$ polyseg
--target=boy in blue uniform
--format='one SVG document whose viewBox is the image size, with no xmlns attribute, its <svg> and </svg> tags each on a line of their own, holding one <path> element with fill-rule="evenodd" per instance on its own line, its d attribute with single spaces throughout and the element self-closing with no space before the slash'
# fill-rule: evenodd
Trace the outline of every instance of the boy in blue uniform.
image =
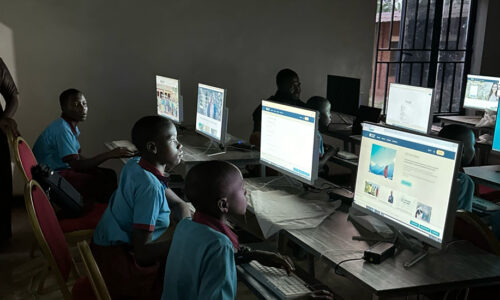
<svg viewBox="0 0 500 300">
<path fill-rule="evenodd" d="M 140 158 L 129 160 L 122 170 L 119 185 L 112 197 L 94 233 L 92 247 L 93 253 L 113 299 L 125 298 L 130 299 L 139 299 L 160 298 L 163 276 L 163 268 L 170 244 L 169 240 L 159 238 L 169 227 L 171 211 L 175 219 L 180 220 L 191 215 L 187 206 L 166 184 L 165 172 L 179 164 L 183 155 L 182 146 L 177 140 L 177 132 L 172 122 L 162 116 L 149 116 L 140 119 L 134 126 L 132 130 L 132 141 L 140 152 Z"/>
<path fill-rule="evenodd" d="M 207 161 L 193 167 L 186 176 L 185 189 L 187 197 L 197 209 L 192 220 L 184 219 L 177 225 L 167 261 L 162 299 L 234 299 L 236 295 L 236 264 L 258 259 L 261 264 L 274 267 L 283 267 L 289 272 L 293 270 L 293 264 L 289 258 L 276 253 L 261 251 L 253 251 L 239 245 L 237 236 L 226 224 L 227 214 L 244 215 L 246 211 L 246 194 L 241 173 L 234 165 L 223 161 Z M 321 291 L 312 293 L 308 296 L 319 297 L 316 299 L 330 299 L 330 293 Z"/>
<path fill-rule="evenodd" d="M 38 163 L 48 165 L 51 169 L 56 170 L 67 180 L 87 199 L 97 200 L 106 203 L 116 187 L 117 181 L 115 172 L 111 169 L 97 168 L 100 164 L 109 159 L 134 156 L 134 152 L 125 148 L 117 148 L 90 158 L 86 158 L 82 156 L 78 137 L 80 133 L 77 124 L 85 120 L 87 116 L 87 102 L 82 92 L 75 89 L 69 89 L 62 92 L 59 99 L 62 112 L 61 117 L 50 124 L 42 133 L 34 144 L 33 151 L 37 159 Z"/>
<path fill-rule="evenodd" d="M 327 130 L 329 125 L 331 122 L 331 103 L 325 98 L 318 96 L 314 96 L 309 99 L 306 104 L 306 107 L 313 109 L 319 112 L 319 117 L 318 124 L 319 122 L 318 130 L 317 134 L 320 142 L 319 149 L 319 157 L 320 155 L 319 163 L 320 177 L 321 175 L 325 176 L 328 175 L 328 168 L 326 164 L 331 156 L 332 156 L 336 153 L 337 149 L 333 147 L 326 145 L 326 148 L 323 142 L 323 138 L 321 133 Z"/>
<path fill-rule="evenodd" d="M 443 127 L 439 133 L 439 136 L 448 139 L 458 141 L 463 143 L 463 151 L 461 161 L 461 167 L 457 177 L 460 186 L 457 209 L 462 209 L 471 212 L 472 210 L 472 203 L 475 186 L 473 180 L 463 172 L 463 168 L 471 164 L 475 155 L 475 137 L 473 131 L 469 128 L 463 125 L 455 124 L 451 124 Z"/>
</svg>

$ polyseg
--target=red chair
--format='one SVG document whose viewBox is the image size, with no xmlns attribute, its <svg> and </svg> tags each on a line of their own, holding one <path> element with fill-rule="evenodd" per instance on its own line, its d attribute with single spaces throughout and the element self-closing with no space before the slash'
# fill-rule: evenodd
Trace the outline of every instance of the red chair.
<svg viewBox="0 0 500 300">
<path fill-rule="evenodd" d="M 106 208 L 108 204 L 102 203 L 96 203 L 85 212 L 80 218 L 60 219 L 59 223 L 63 232 L 65 235 L 67 240 L 70 245 L 76 245 L 77 242 L 85 239 L 90 240 L 92 236 L 93 232 Z M 21 137 L 17 137 L 14 142 L 14 150 L 17 163 L 24 176 L 27 183 L 32 179 L 31 168 L 38 164 L 36 159 L 28 143 Z"/>
<path fill-rule="evenodd" d="M 54 211 L 44 191 L 36 181 L 32 180 L 26 184 L 25 191 L 25 203 L 29 218 L 32 225 L 35 236 L 40 246 L 42 252 L 48 262 L 49 268 L 52 273 L 55 277 L 64 299 L 90 299 L 95 298 L 87 278 L 79 278 L 75 283 L 70 293 L 70 275 L 74 274 L 79 275 L 75 264 L 70 255 L 69 248 Z"/>
<path fill-rule="evenodd" d="M 496 238 L 493 233 L 481 220 L 478 216 L 470 212 L 462 210 L 458 210 L 456 214 L 454 230 L 454 236 L 459 239 L 467 240 L 479 248 L 480 248 L 495 255 L 500 256 L 500 242 Z"/>
</svg>

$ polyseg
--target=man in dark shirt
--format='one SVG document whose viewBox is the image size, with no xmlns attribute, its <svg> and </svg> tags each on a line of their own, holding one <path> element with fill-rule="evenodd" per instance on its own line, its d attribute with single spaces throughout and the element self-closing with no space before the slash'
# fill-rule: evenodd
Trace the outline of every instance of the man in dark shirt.
<svg viewBox="0 0 500 300">
<path fill-rule="evenodd" d="M 11 207 L 13 195 L 11 162 L 9 149 L 9 145 L 7 137 L 10 133 L 14 139 L 19 135 L 16 122 L 12 118 L 17 110 L 18 102 L 18 92 L 14 82 L 6 66 L 0 57 L 0 93 L 3 97 L 5 101 L 5 107 L 0 107 L 0 182 L 0 246 L 12 237 L 11 222 Z"/>
<path fill-rule="evenodd" d="M 305 104 L 300 100 L 301 84 L 297 73 L 290 69 L 284 69 L 279 71 L 276 77 L 277 90 L 275 94 L 268 99 L 269 100 L 289 105 L 302 106 Z M 254 111 L 252 116 L 254 124 L 253 129 L 254 134 L 261 131 L 261 113 L 262 107 L 260 103 L 259 105 Z"/>
</svg>

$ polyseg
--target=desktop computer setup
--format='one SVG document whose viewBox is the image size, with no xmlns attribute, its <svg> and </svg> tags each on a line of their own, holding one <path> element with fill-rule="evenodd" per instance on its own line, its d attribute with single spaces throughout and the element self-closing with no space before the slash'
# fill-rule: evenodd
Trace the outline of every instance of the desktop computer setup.
<svg viewBox="0 0 500 300">
<path fill-rule="evenodd" d="M 451 238 L 457 202 L 456 187 L 456 178 L 461 156 L 462 144 L 427 135 L 377 124 L 364 123 L 363 128 L 353 205 L 355 209 L 379 219 L 393 228 L 397 239 L 398 246 L 406 247 L 420 252 L 404 266 L 409 267 L 427 255 L 430 246 L 441 250 Z"/>
<path fill-rule="evenodd" d="M 326 98 L 330 101 L 332 110 L 335 114 L 342 122 L 341 124 L 353 124 L 353 119 L 357 112 L 360 104 L 360 79 L 334 75 L 328 75 L 327 80 L 327 85 Z"/>
</svg>

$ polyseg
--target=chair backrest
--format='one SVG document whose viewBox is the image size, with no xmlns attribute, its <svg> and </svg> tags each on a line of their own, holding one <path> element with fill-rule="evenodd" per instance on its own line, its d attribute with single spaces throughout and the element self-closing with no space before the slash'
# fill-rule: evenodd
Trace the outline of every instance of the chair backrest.
<svg viewBox="0 0 500 300">
<path fill-rule="evenodd" d="M 494 254 L 500 256 L 500 242 L 496 238 L 493 233 L 481 220 L 478 216 L 470 212 L 462 210 L 456 212 L 455 226 L 454 229 L 454 236 L 460 239 L 468 240 L 476 246 L 484 250 Z"/>
<path fill-rule="evenodd" d="M 40 246 L 42 252 L 49 263 L 51 269 L 55 276 L 62 293 L 65 299 L 72 299 L 71 294 L 67 286 L 68 279 L 71 272 L 74 267 L 66 240 L 52 206 L 40 185 L 36 181 L 32 180 L 26 184 L 25 191 L 25 202 L 28 215 L 32 225 L 35 236 Z"/>
<path fill-rule="evenodd" d="M 96 262 L 93 256 L 90 248 L 86 240 L 78 243 L 78 249 L 85 267 L 87 274 L 95 294 L 98 300 L 111 300 L 111 298 L 104 280 Z"/>
<path fill-rule="evenodd" d="M 31 168 L 38 164 L 36 158 L 27 142 L 20 136 L 15 139 L 14 144 L 14 149 L 17 163 L 23 174 L 26 181 L 27 182 L 33 179 L 32 177 Z"/>
</svg>

